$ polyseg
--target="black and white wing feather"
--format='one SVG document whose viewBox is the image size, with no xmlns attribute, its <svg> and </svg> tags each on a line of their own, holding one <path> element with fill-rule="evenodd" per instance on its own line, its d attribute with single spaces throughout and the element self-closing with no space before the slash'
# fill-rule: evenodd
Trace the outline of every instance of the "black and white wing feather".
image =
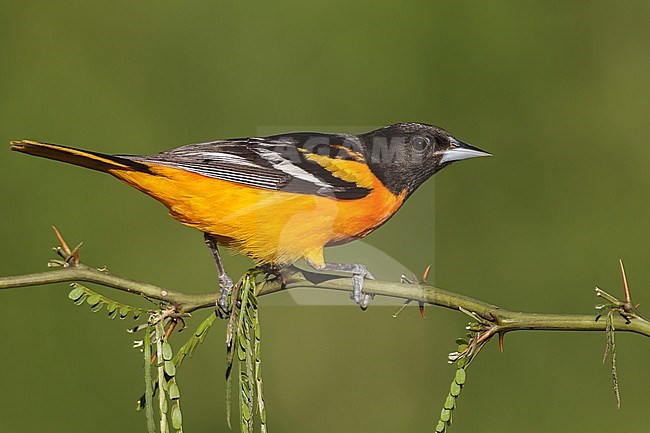
<svg viewBox="0 0 650 433">
<path fill-rule="evenodd" d="M 328 156 L 333 158 L 356 159 L 362 158 L 359 151 L 350 152 L 346 149 L 360 149 L 355 136 L 311 133 L 296 133 L 280 136 L 234 139 L 187 145 L 149 156 L 127 156 L 132 160 L 176 168 L 213 178 L 265 189 L 333 197 L 341 199 L 355 199 L 364 197 L 369 193 L 369 189 L 339 178 L 315 161 L 307 157 L 311 153 Z"/>
</svg>

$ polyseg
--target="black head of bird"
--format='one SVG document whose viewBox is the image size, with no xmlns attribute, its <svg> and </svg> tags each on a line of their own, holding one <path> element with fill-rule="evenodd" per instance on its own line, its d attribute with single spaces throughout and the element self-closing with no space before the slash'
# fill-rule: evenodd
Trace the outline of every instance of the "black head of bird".
<svg viewBox="0 0 650 433">
<path fill-rule="evenodd" d="M 375 175 L 393 192 L 397 194 L 405 190 L 408 197 L 425 181 L 439 171 L 454 162 L 466 159 L 487 156 L 491 154 L 461 141 L 453 137 L 445 130 L 436 126 L 418 123 L 398 123 L 359 135 L 360 144 L 367 162 Z"/>
</svg>

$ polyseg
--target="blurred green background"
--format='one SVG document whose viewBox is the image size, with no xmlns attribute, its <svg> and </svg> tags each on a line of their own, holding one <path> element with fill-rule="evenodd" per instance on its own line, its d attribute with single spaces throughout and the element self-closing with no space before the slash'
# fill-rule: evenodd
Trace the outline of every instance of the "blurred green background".
<svg viewBox="0 0 650 433">
<path fill-rule="evenodd" d="M 116 153 L 151 153 L 188 143 L 310 126 L 349 133 L 400 121 L 419 121 L 443 126 L 459 138 L 494 153 L 495 158 L 459 163 L 425 184 L 390 222 L 365 240 L 417 273 L 434 262 L 434 284 L 510 308 L 529 311 L 591 313 L 596 302 L 594 286 L 621 293 L 617 259 L 623 256 L 637 303 L 650 304 L 649 204 L 650 3 L 598 1 L 328 2 L 115 1 L 111 2 L 0 0 L 0 167 L 0 276 L 44 270 L 54 241 L 50 226 L 56 224 L 72 243 L 84 240 L 83 261 L 136 279 L 195 292 L 215 289 L 215 270 L 200 234 L 173 221 L 159 204 L 106 175 L 8 152 L 8 140 L 29 138 Z M 262 310 L 264 373 L 271 432 L 432 432 L 454 371 L 445 361 L 467 320 L 462 314 L 431 308 L 423 321 L 414 308 L 393 320 L 394 307 L 372 307 L 364 313 L 353 307 L 268 306 Z M 142 388 L 141 357 L 124 331 L 129 323 L 108 320 L 68 301 L 66 284 L 1 292 L 0 428 L 3 432 L 66 431 L 145 431 L 144 415 L 133 410 Z M 606 339 L 603 334 L 523 333 L 508 334 L 504 355 L 491 343 L 471 367 L 451 432 L 570 432 L 648 431 L 647 398 L 650 342 L 634 335 L 617 336 L 622 409 L 617 411 L 608 368 L 600 363 Z M 179 372 L 186 432 L 224 431 L 224 323 L 218 323 L 193 359 Z M 240 275 L 251 263 L 245 258 L 231 255 L 224 260 L 232 275 Z M 176 334 L 174 344 L 179 345 L 188 335 Z M 194 327 L 207 311 L 188 322 Z M 372 259 L 357 258 L 373 269 Z"/>
</svg>

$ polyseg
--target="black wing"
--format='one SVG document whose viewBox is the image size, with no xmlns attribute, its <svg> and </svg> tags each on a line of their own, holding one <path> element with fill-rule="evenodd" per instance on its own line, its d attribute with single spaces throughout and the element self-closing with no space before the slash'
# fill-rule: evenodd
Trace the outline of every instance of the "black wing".
<svg viewBox="0 0 650 433">
<path fill-rule="evenodd" d="M 320 164 L 306 157 L 311 153 L 340 159 L 363 161 L 361 146 L 357 138 L 351 135 L 310 133 L 294 133 L 267 137 L 233 139 L 188 145 L 149 156 L 128 156 L 133 160 L 177 168 L 205 176 L 260 188 L 348 199 L 361 198 L 369 194 L 370 190 L 355 183 L 338 178 Z"/>
</svg>

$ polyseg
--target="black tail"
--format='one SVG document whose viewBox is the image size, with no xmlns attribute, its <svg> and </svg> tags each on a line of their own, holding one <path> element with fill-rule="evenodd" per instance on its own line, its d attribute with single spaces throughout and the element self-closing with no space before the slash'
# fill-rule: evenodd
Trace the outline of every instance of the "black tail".
<svg viewBox="0 0 650 433">
<path fill-rule="evenodd" d="M 110 170 L 132 170 L 150 173 L 149 166 L 129 159 L 125 157 L 115 156 L 58 145 L 26 140 L 11 142 L 11 150 L 31 155 L 64 162 L 103 172 L 107 172 Z"/>
</svg>

